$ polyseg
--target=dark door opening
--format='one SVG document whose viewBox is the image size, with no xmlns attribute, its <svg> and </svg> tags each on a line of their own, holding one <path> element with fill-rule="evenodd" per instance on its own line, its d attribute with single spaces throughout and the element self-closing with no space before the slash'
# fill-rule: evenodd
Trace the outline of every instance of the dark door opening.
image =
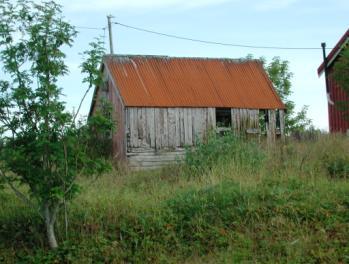
<svg viewBox="0 0 349 264">
<path fill-rule="evenodd" d="M 219 128 L 228 128 L 232 126 L 232 120 L 231 109 L 229 108 L 216 108 L 216 126 Z"/>
</svg>

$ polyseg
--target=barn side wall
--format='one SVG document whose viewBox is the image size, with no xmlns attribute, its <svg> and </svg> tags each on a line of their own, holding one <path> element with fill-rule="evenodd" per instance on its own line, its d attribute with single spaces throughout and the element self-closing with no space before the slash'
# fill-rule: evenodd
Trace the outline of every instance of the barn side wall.
<svg viewBox="0 0 349 264">
<path fill-rule="evenodd" d="M 126 107 L 125 111 L 126 125 L 127 158 L 131 168 L 157 168 L 174 161 L 183 158 L 185 146 L 193 146 L 197 141 L 205 138 L 209 131 L 216 128 L 216 108 L 156 108 Z M 259 110 L 249 109 L 231 109 L 232 123 L 232 130 L 239 134 L 259 134 Z M 268 142 L 275 142 L 276 134 L 276 110 L 268 110 L 267 112 L 269 121 L 267 125 L 267 134 Z"/>
<path fill-rule="evenodd" d="M 345 120 L 343 116 L 343 113 L 337 109 L 335 105 L 328 104 L 329 118 L 329 124 L 330 132 L 333 133 L 339 133 L 337 132 L 346 133 L 349 129 L 349 121 Z M 343 101 L 349 101 L 349 99 L 346 94 L 343 90 L 332 78 L 333 68 L 331 68 L 329 74 L 329 88 L 331 100 L 336 103 L 336 102 Z"/>
<path fill-rule="evenodd" d="M 215 108 L 161 108 L 127 107 L 125 112 L 126 122 L 127 154 L 130 167 L 158 167 L 183 157 L 184 153 L 184 147 L 194 145 L 196 140 L 200 140 L 206 135 L 208 131 L 216 126 Z"/>
<path fill-rule="evenodd" d="M 127 107 L 125 112 L 126 120 L 127 155 L 130 167 L 158 167 L 183 157 L 184 153 L 184 147 L 194 145 L 197 140 L 202 140 L 209 130 L 215 128 L 215 108 L 147 108 Z"/>
</svg>

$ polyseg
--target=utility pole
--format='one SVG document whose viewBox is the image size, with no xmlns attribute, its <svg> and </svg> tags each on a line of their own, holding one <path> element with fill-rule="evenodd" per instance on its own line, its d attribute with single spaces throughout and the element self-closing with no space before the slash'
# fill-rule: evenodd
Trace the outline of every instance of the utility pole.
<svg viewBox="0 0 349 264">
<path fill-rule="evenodd" d="M 114 54 L 113 43 L 112 28 L 112 23 L 111 19 L 114 17 L 112 15 L 108 15 L 107 17 L 108 21 L 108 26 L 109 36 L 110 50 L 110 54 L 112 55 Z"/>
</svg>

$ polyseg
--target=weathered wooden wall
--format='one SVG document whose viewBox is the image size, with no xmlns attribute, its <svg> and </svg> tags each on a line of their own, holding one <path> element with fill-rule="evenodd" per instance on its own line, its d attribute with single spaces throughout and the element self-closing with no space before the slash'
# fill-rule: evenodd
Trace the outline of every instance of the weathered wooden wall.
<svg viewBox="0 0 349 264">
<path fill-rule="evenodd" d="M 252 130 L 258 130 L 259 128 L 259 110 L 251 109 L 239 109 L 233 108 L 231 109 L 232 121 L 232 128 L 234 132 L 239 133 L 245 133 Z"/>
<path fill-rule="evenodd" d="M 155 151 L 151 149 L 147 148 L 140 148 L 132 150 L 134 151 L 127 153 L 128 161 L 128 167 L 134 170 L 145 169 L 154 169 L 179 162 L 183 160 L 185 153 L 185 148 L 177 148 L 174 150 L 170 150 L 166 149 Z"/>
<path fill-rule="evenodd" d="M 215 128 L 215 108 L 148 108 L 126 107 L 126 118 L 127 146 L 128 152 L 133 152 L 134 149 L 141 148 L 148 148 L 157 150 L 164 149 L 171 149 L 182 148 L 187 145 L 191 146 L 195 144 L 196 140 L 202 139 L 209 130 Z"/>
<path fill-rule="evenodd" d="M 231 108 L 232 118 L 232 130 L 237 134 L 243 135 L 248 134 L 262 135 L 263 133 L 260 127 L 259 112 L 261 111 L 254 109 L 241 109 Z M 267 118 L 266 129 L 265 133 L 269 144 L 274 144 L 278 134 L 282 140 L 284 140 L 285 126 L 285 115 L 284 110 L 280 109 L 281 110 L 267 110 L 266 112 Z M 281 123 L 277 124 L 277 111 L 279 111 L 279 118 L 280 122 Z"/>
<path fill-rule="evenodd" d="M 160 167 L 166 164 L 172 163 L 183 158 L 185 146 L 193 146 L 197 140 L 202 140 L 209 130 L 215 128 L 216 124 L 215 108 L 147 108 L 127 107 L 125 112 L 126 120 L 127 154 L 129 164 L 131 168 L 151 168 Z"/>
<path fill-rule="evenodd" d="M 197 140 L 202 140 L 211 129 L 216 129 L 216 113 L 215 108 L 155 108 L 133 107 L 126 107 L 125 112 L 125 123 L 128 161 L 131 168 L 156 168 L 172 162 L 177 159 L 183 158 L 185 146 L 194 146 Z M 256 134 L 260 133 L 259 122 L 259 110 L 253 109 L 231 109 L 232 123 L 232 130 L 238 134 Z M 268 142 L 271 143 L 275 141 L 277 132 L 276 129 L 276 110 L 267 110 L 268 122 L 266 125 L 266 133 Z M 280 121 L 280 132 L 284 133 L 284 122 Z M 284 112 L 280 109 L 280 117 L 284 118 Z"/>
<path fill-rule="evenodd" d="M 113 111 L 113 119 L 116 123 L 116 128 L 115 132 L 112 136 L 112 140 L 113 148 L 112 146 L 113 156 L 114 159 L 122 160 L 126 160 L 126 140 L 125 136 L 126 132 L 125 127 L 125 109 L 124 104 L 118 91 L 115 87 L 115 85 L 111 79 L 109 79 L 108 82 L 109 93 L 109 97 L 112 103 Z"/>
</svg>

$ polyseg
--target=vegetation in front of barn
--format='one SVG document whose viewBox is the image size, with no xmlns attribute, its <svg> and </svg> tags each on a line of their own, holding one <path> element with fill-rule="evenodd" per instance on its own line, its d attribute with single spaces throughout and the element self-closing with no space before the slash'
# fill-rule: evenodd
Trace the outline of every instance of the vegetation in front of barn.
<svg viewBox="0 0 349 264">
<path fill-rule="evenodd" d="M 344 263 L 349 261 L 349 186 L 348 179 L 349 139 L 338 136 L 324 136 L 314 142 L 293 142 L 268 148 L 228 136 L 209 139 L 207 145 L 200 145 L 195 153 L 188 150 L 185 164 L 172 166 L 158 171 L 132 172 L 117 171 L 94 182 L 82 182 L 83 191 L 78 199 L 69 208 L 69 223 L 67 237 L 60 237 L 61 241 L 65 240 L 57 251 L 48 251 L 43 233 L 35 212 L 27 208 L 8 191 L 1 192 L 0 223 L 0 262 L 13 263 L 161 263 L 185 262 L 189 263 L 274 262 L 309 263 Z M 64 220 L 60 219 L 58 234 L 65 234 Z"/>
</svg>

